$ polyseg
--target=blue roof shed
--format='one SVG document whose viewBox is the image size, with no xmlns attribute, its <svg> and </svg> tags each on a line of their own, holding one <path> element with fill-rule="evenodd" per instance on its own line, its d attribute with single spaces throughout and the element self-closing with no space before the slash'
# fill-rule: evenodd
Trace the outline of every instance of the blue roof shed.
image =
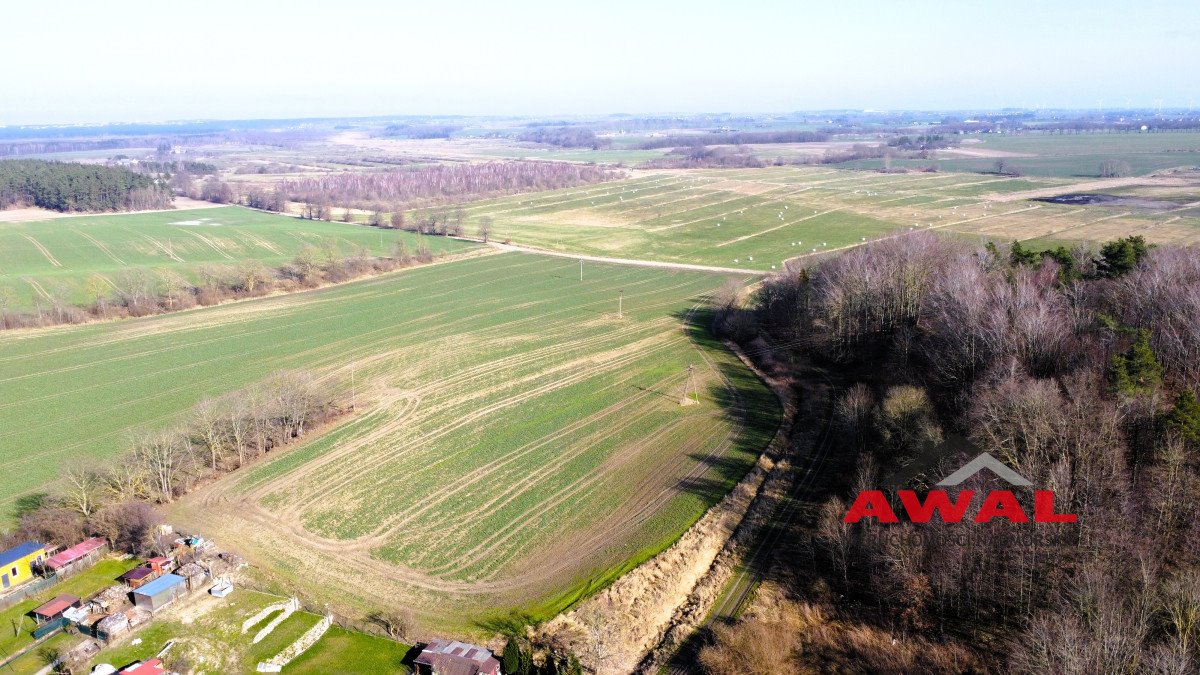
<svg viewBox="0 0 1200 675">
<path fill-rule="evenodd" d="M 157 579 L 134 590 L 133 594 L 134 604 L 139 607 L 154 611 L 172 602 L 187 591 L 185 579 L 179 575 L 171 574 L 165 574 Z"/>
</svg>

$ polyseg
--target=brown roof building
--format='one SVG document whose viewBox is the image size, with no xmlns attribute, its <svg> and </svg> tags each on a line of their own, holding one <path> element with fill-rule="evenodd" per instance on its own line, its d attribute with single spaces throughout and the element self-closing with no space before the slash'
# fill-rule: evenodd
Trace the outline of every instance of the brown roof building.
<svg viewBox="0 0 1200 675">
<path fill-rule="evenodd" d="M 425 675 L 500 675 L 500 663 L 489 650 L 470 644 L 449 640 L 433 640 L 424 647 L 421 653 L 414 661 L 418 673 Z"/>
<path fill-rule="evenodd" d="M 40 606 L 36 608 L 32 611 L 36 622 L 40 624 L 59 618 L 68 609 L 79 606 L 81 601 L 79 597 L 68 594 L 62 594 Z"/>
</svg>

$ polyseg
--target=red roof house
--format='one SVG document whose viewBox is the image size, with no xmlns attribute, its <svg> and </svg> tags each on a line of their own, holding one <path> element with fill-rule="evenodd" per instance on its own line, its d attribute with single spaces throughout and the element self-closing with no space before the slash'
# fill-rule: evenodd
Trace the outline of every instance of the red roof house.
<svg viewBox="0 0 1200 675">
<path fill-rule="evenodd" d="M 38 607 L 32 611 L 36 622 L 40 624 L 59 618 L 67 609 L 79 606 L 81 601 L 79 597 L 68 594 L 62 594 Z"/>
<path fill-rule="evenodd" d="M 450 640 L 434 640 L 425 646 L 414 662 L 417 667 L 417 672 L 423 675 L 500 675 L 500 663 L 489 650 L 469 644 Z"/>
<path fill-rule="evenodd" d="M 93 537 L 49 557 L 45 563 L 46 567 L 56 572 L 85 559 L 106 547 L 108 542 L 102 537 Z"/>
</svg>

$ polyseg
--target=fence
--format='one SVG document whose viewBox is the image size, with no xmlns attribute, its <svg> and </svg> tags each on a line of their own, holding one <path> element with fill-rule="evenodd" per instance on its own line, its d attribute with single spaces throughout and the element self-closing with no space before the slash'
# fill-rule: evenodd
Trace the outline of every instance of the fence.
<svg viewBox="0 0 1200 675">
<path fill-rule="evenodd" d="M 70 621 L 64 617 L 60 617 L 51 621 L 41 625 L 34 629 L 32 634 L 34 639 L 38 640 L 45 636 L 58 631 L 70 624 Z"/>
<path fill-rule="evenodd" d="M 44 590 L 56 584 L 61 578 L 53 576 L 29 582 L 12 591 L 0 599 L 0 611 L 7 609 Z"/>
</svg>

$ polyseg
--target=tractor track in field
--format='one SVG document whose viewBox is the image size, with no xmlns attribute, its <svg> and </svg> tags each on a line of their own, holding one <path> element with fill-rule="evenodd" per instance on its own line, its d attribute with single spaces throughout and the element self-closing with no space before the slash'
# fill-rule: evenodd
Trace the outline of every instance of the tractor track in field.
<svg viewBox="0 0 1200 675">
<path fill-rule="evenodd" d="M 644 231 L 654 233 L 670 230 L 716 219 L 742 212 L 747 208 L 764 208 L 771 205 L 780 203 L 784 200 L 807 189 L 808 188 L 798 188 L 777 195 L 773 193 L 779 189 L 773 189 L 767 192 L 751 195 L 739 194 L 735 197 L 697 208 L 709 208 L 736 201 L 758 197 L 768 196 L 775 197 L 771 200 L 738 209 L 732 209 L 693 220 L 648 228 Z M 694 209 L 677 212 L 682 215 Z"/>
<path fill-rule="evenodd" d="M 550 207 L 560 207 L 566 204 L 588 200 L 596 196 L 601 190 L 597 189 L 582 196 L 554 202 L 549 202 L 532 205 L 519 205 L 513 208 L 487 212 L 486 215 L 515 214 L 520 211 L 528 211 Z M 610 182 L 601 196 L 618 196 L 625 193 L 624 189 L 614 192 Z M 673 187 L 688 181 L 681 179 L 666 183 L 664 187 Z M 663 187 L 663 183 L 658 183 L 653 187 Z M 650 189 L 650 185 L 644 189 Z"/>
<path fill-rule="evenodd" d="M 460 581 L 434 577 L 426 573 L 375 559 L 366 551 L 357 549 L 347 552 L 346 540 L 312 541 L 311 533 L 292 531 L 280 533 L 321 551 L 329 544 L 327 553 L 349 556 L 357 564 L 418 588 L 475 595 L 516 591 L 546 585 L 546 566 L 539 566 L 539 571 L 526 575 L 492 578 L 500 571 L 493 571 L 486 580 Z M 593 534 L 588 541 L 600 548 L 610 543 L 614 532 L 620 532 L 639 525 L 666 500 L 678 493 L 673 485 L 659 485 L 657 497 L 652 499 L 650 505 L 641 504 L 639 499 L 631 500 L 637 508 L 626 514 L 625 510 L 608 526 Z M 239 513 L 250 516 L 251 520 L 278 530 L 280 522 L 263 512 L 247 513 L 245 500 L 240 499 L 230 502 L 220 499 L 219 503 L 236 506 Z M 553 573 L 570 568 L 580 561 L 579 549 L 575 548 L 575 555 L 569 560 L 561 560 L 554 567 Z M 725 438 L 710 454 L 725 452 L 736 431 L 730 430 Z M 695 460 L 685 457 L 675 457 L 666 474 L 677 475 L 679 464 Z M 709 468 L 702 462 L 697 463 L 685 477 L 695 477 Z M 671 425 L 657 433 L 670 435 L 678 425 Z M 572 487 L 583 489 L 591 485 L 580 486 L 576 483 L 564 488 L 569 491 Z M 652 485 L 642 487 L 638 495 L 654 489 Z M 559 493 L 563 501 L 576 494 L 571 492 L 564 494 Z M 627 448 L 626 452 L 630 457 L 638 452 Z M 710 363 L 710 367 L 722 377 L 722 373 Z M 543 505 L 542 508 L 552 508 L 558 504 Z M 492 545 L 502 545 L 505 541 L 494 541 Z M 529 523 L 533 519 L 522 519 Z"/>
<path fill-rule="evenodd" d="M 581 419 L 549 435 L 522 446 L 513 452 L 505 454 L 458 477 L 456 483 L 429 495 L 417 509 L 398 512 L 388 525 L 393 529 L 402 528 L 452 497 L 474 486 L 474 482 L 501 470 L 531 453 L 619 412 L 649 396 L 649 392 L 643 392 Z M 454 526 L 465 521 L 473 520 L 496 507 L 505 506 L 518 496 L 527 486 L 521 483 L 508 483 L 506 488 L 490 493 L 490 499 L 478 504 L 473 510 L 454 516 L 440 519 L 437 525 L 429 524 L 405 529 L 406 534 L 418 535 L 443 524 Z M 526 480 L 538 481 L 544 476 L 572 460 L 588 450 L 587 440 L 603 440 L 607 432 L 624 430 L 652 412 L 647 410 L 640 415 L 616 422 L 615 426 L 590 434 L 576 444 L 579 448 L 573 452 L 563 453 L 524 476 Z"/>
<path fill-rule="evenodd" d="M 71 228 L 76 234 L 86 239 L 97 247 L 103 253 L 113 261 L 122 266 L 127 266 L 126 262 L 117 256 L 103 243 L 91 235 L 76 228 Z"/>
<path fill-rule="evenodd" d="M 210 238 L 197 232 L 190 230 L 184 230 L 187 234 L 199 240 L 225 258 L 229 260 L 236 260 L 233 256 L 228 253 L 221 247 L 217 244 L 216 240 Z"/>
<path fill-rule="evenodd" d="M 485 373 L 499 369 L 519 367 L 545 359 L 569 349 L 573 351 L 588 348 L 612 339 L 614 334 L 601 334 L 567 345 L 554 345 L 529 352 L 522 352 L 474 366 L 457 372 L 449 377 L 433 381 L 416 389 L 415 394 L 423 399 L 432 399 L 438 391 L 449 389 L 474 379 Z M 452 398 L 422 412 L 429 414 L 455 408 L 466 402 L 463 398 Z M 321 461 L 302 471 L 289 473 L 289 483 L 308 474 L 320 471 L 327 462 Z M 618 338 L 644 331 L 644 327 L 631 326 L 622 329 L 614 336 Z M 395 353 L 389 353 L 385 358 L 392 358 Z M 487 395 L 487 391 L 478 395 Z M 540 373 L 536 377 L 545 376 Z"/>
<path fill-rule="evenodd" d="M 185 260 L 174 252 L 173 247 L 168 247 L 155 238 L 148 235 L 142 235 L 142 238 L 150 244 L 155 249 L 159 251 L 171 259 L 177 262 L 185 262 Z"/>
<path fill-rule="evenodd" d="M 36 280 L 31 277 L 23 277 L 23 280 L 31 286 L 37 294 L 47 301 L 53 301 L 52 296 Z"/>
<path fill-rule="evenodd" d="M 26 234 L 21 235 L 32 244 L 54 267 L 64 268 L 63 264 L 57 260 L 53 254 L 41 243 L 31 236 Z"/>
<path fill-rule="evenodd" d="M 541 204 L 523 204 L 518 200 L 517 206 L 521 208 L 536 208 L 543 205 L 550 205 L 578 200 L 602 191 L 611 191 L 613 181 L 605 181 L 600 183 L 580 188 L 568 188 L 569 192 L 558 195 L 554 197 L 571 197 L 571 199 L 548 202 Z M 508 195 L 510 196 L 488 200 L 464 207 L 467 212 L 477 209 L 486 209 L 499 203 L 508 203 L 521 195 Z M 663 175 L 657 178 L 650 176 L 634 179 L 629 179 L 631 184 L 643 185 L 647 186 L 658 185 L 665 181 L 673 179 L 673 176 Z M 489 215 L 495 213 L 508 213 L 517 208 L 500 211 L 488 211 Z M 532 195 L 537 193 L 524 193 Z"/>
<path fill-rule="evenodd" d="M 847 207 L 837 207 L 801 217 L 770 228 L 762 230 L 713 245 L 718 248 L 733 244 L 788 227 L 792 226 L 798 223 L 813 219 L 839 211 L 843 210 Z"/>
<path fill-rule="evenodd" d="M 304 509 L 329 494 L 334 494 L 340 489 L 389 462 L 417 447 L 434 442 L 496 412 L 519 404 L 555 390 L 589 379 L 597 374 L 642 358 L 645 354 L 625 354 L 602 365 L 583 369 L 565 376 L 559 380 L 541 385 L 515 394 L 461 416 L 453 422 L 393 449 L 390 454 L 361 462 L 350 472 L 341 474 L 333 482 L 322 485 L 323 492 L 294 504 L 289 512 L 281 515 L 285 520 L 299 519 L 299 515 Z M 381 543 L 391 532 L 385 521 L 367 536 L 348 540 L 340 540 L 343 546 L 351 545 L 357 548 L 372 547 Z M 521 381 L 542 380 L 551 373 L 547 372 L 527 377 Z M 508 389 L 520 382 L 496 386 L 497 390 Z M 569 370 L 565 364 L 552 370 L 559 372 Z M 462 405 L 457 403 L 446 407 L 457 408 Z M 485 393 L 470 397 L 475 398 L 488 395 Z M 593 361 L 594 359 L 585 358 L 578 361 Z"/>
</svg>

